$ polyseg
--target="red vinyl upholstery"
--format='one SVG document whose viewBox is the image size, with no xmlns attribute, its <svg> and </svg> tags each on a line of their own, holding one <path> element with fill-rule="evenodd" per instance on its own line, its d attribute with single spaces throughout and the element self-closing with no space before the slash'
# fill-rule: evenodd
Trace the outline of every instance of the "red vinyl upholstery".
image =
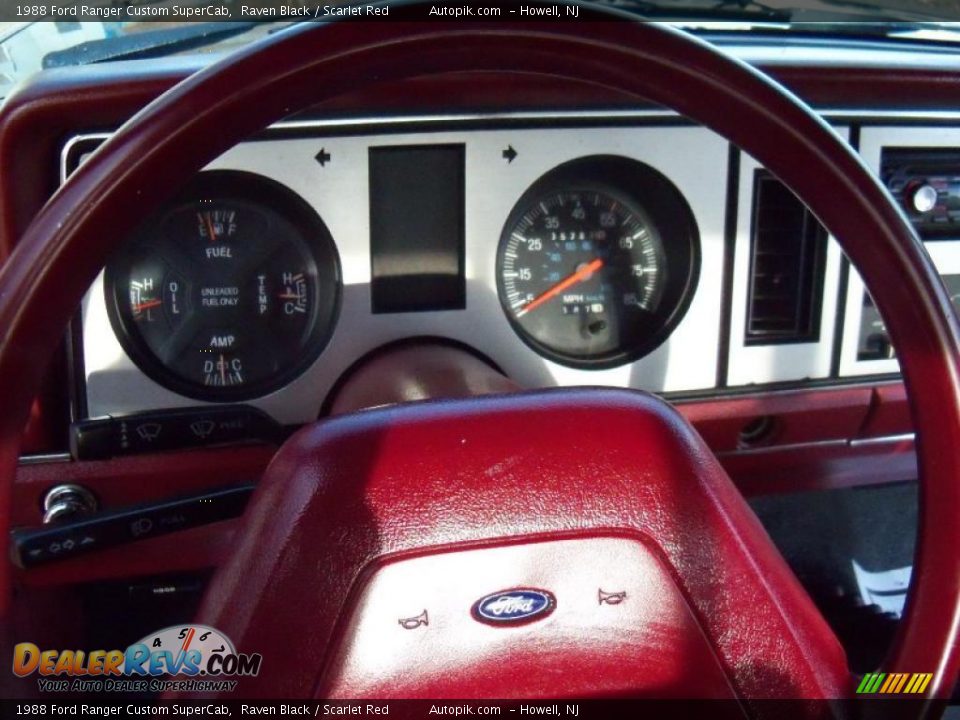
<svg viewBox="0 0 960 720">
<path fill-rule="evenodd" d="M 224 630 L 239 645 L 265 654 L 260 676 L 243 680 L 245 693 L 275 697 L 304 695 L 450 697 L 571 696 L 600 691 L 659 696 L 724 696 L 733 688 L 746 697 L 837 697 L 849 694 L 849 678 L 839 644 L 709 450 L 677 412 L 655 397 L 626 391 L 573 390 L 402 405 L 329 420 L 299 432 L 276 455 L 248 508 L 238 548 L 210 587 L 199 620 Z M 487 593 L 541 581 L 557 596 L 557 611 L 517 636 L 517 629 L 482 626 L 470 617 L 470 603 Z M 472 548 L 474 557 L 411 572 L 410 582 L 398 584 L 415 595 L 405 607 L 399 590 L 387 591 L 385 611 L 368 618 L 373 600 L 358 597 L 378 583 L 383 567 L 416 563 L 410 558 L 458 552 Z M 595 607 L 601 582 L 628 595 L 618 609 L 641 612 L 634 623 L 605 627 L 592 615 L 576 618 L 578 595 Z M 483 552 L 564 539 L 569 547 L 481 570 Z M 384 636 L 351 665 L 333 658 L 341 643 L 346 653 L 360 642 L 360 622 L 373 623 Z M 612 551 L 623 559 L 591 557 L 590 544 L 598 538 L 621 538 Z M 406 632 L 397 620 L 423 610 L 433 613 L 431 625 Z M 478 575 L 477 595 L 448 600 Z M 432 662 L 409 662 L 409 642 Z M 388 653 L 394 635 L 401 644 Z M 603 564 L 606 574 L 590 577 Z M 356 607 L 361 618 L 348 621 Z"/>
</svg>

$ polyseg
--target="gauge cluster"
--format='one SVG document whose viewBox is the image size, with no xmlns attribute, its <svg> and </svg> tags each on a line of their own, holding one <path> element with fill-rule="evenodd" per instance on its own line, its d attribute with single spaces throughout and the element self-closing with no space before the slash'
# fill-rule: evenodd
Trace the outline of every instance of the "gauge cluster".
<svg viewBox="0 0 960 720">
<path fill-rule="evenodd" d="M 250 399 L 276 390 L 310 366 L 329 339 L 335 323 L 341 290 L 339 261 L 334 242 L 319 216 L 297 196 L 273 180 L 237 171 L 203 172 L 156 216 L 148 219 L 107 268 L 104 281 L 106 307 L 113 329 L 125 351 L 141 370 L 161 385 L 193 399 L 215 401 Z"/>
<path fill-rule="evenodd" d="M 332 388 L 356 362 L 392 342 L 425 337 L 448 340 L 474 349 L 521 386 L 596 385 L 631 387 L 658 392 L 688 392 L 716 388 L 719 356 L 729 147 L 709 130 L 682 124 L 640 121 L 617 126 L 452 128 L 406 133 L 376 125 L 360 129 L 345 122 L 281 126 L 222 155 L 127 240 L 85 299 L 82 315 L 83 387 L 88 417 L 243 402 L 286 424 L 306 423 L 319 415 Z M 105 136 L 80 136 L 64 150 L 64 177 Z"/>
</svg>

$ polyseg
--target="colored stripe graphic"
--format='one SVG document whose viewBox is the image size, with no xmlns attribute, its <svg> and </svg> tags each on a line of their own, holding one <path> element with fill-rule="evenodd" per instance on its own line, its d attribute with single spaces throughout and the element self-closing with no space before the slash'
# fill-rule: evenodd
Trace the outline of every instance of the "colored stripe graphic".
<svg viewBox="0 0 960 720">
<path fill-rule="evenodd" d="M 859 694 L 867 694 L 876 692 L 877 689 L 885 676 L 885 673 L 870 673 L 865 675 L 856 691 Z"/>
<path fill-rule="evenodd" d="M 917 694 L 923 693 L 932 678 L 932 674 L 928 673 L 915 673 L 912 678 L 905 691 L 910 693 Z"/>
<path fill-rule="evenodd" d="M 923 694 L 932 679 L 932 673 L 868 673 L 862 679 L 856 690 L 856 694 Z"/>
<path fill-rule="evenodd" d="M 892 689 L 892 692 L 896 693 L 900 693 L 908 679 L 909 675 L 908 673 L 902 673 L 900 679 L 895 688 Z"/>
</svg>

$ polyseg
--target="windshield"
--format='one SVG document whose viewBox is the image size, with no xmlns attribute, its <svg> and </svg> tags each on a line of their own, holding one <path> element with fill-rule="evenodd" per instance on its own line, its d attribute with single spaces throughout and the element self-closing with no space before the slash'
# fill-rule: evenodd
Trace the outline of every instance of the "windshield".
<svg viewBox="0 0 960 720">
<path fill-rule="evenodd" d="M 181 54 L 225 52 L 248 43 L 290 23 L 232 22 L 215 23 L 183 21 L 179 22 L 105 22 L 99 21 L 77 22 L 54 22 L 48 21 L 20 22 L 0 21 L 0 97 L 6 96 L 14 84 L 45 68 Z"/>
<path fill-rule="evenodd" d="M 311 4 L 309 0 L 292 0 L 281 4 L 270 0 L 249 5 L 227 0 L 218 5 L 198 0 L 150 0 L 130 3 L 107 0 L 55 0 L 50 4 L 19 6 L 0 1 L 0 99 L 18 82 L 43 69 L 165 56 L 228 52 L 291 24 L 295 18 L 348 19 L 350 3 Z M 800 34 L 947 43 L 960 43 L 960 0 L 591 0 L 580 8 L 591 5 L 614 9 L 638 17 L 671 22 L 689 29 L 727 33 L 796 36 Z M 494 15 L 512 20 L 516 15 L 510 4 L 492 1 L 490 7 L 499 9 Z M 465 17 L 456 12 L 464 6 L 450 3 L 441 6 L 444 17 Z M 136 20 L 74 21 L 80 17 L 143 18 Z M 44 19 L 31 22 L 12 19 L 30 15 Z M 186 20 L 170 21 L 169 17 L 190 17 Z M 379 3 L 388 7 L 392 0 Z M 558 13 L 557 20 L 568 19 Z M 63 16 L 64 22 L 51 19 Z"/>
</svg>

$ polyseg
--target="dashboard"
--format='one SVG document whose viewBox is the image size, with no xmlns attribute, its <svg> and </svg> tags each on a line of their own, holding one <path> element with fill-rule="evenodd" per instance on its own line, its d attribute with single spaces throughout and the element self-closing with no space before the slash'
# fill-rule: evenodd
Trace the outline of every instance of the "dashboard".
<svg viewBox="0 0 960 720">
<path fill-rule="evenodd" d="M 778 178 L 727 140 L 671 112 L 642 105 L 625 108 L 593 100 L 582 104 L 602 109 L 377 111 L 360 101 L 361 114 L 311 112 L 279 122 L 225 152 L 183 187 L 150 187 L 168 200 L 121 243 L 81 302 L 65 342 L 61 372 L 69 392 L 69 452 L 23 456 L 13 491 L 14 559 L 18 581 L 31 590 L 134 578 L 150 593 L 197 594 L 196 574 L 218 565 L 238 538 L 236 522 L 277 447 L 298 427 L 338 413 L 336 402 L 402 347 L 462 352 L 518 389 L 587 386 L 630 388 L 660 394 L 687 418 L 745 496 L 915 480 L 914 438 L 895 350 L 868 290 L 827 230 Z M 818 103 L 823 118 L 888 188 L 925 242 L 948 287 L 960 298 L 960 113 L 950 110 L 859 108 Z M 102 115 L 77 113 L 40 127 L 36 154 L 54 187 L 75 173 L 135 108 L 164 85 L 136 68 L 118 81 L 85 80 L 87 69 L 42 81 L 29 112 L 36 117 L 62 100 L 93 105 L 88 87 L 111 86 L 117 94 Z M 15 107 L 0 129 L 0 167 L 17 176 L 16 140 L 26 132 Z M 20 217 L 18 188 L 0 187 L 8 209 L 0 249 Z M 43 182 L 28 171 L 23 185 L 43 196 Z M 350 457 L 347 475 L 364 460 Z"/>
<path fill-rule="evenodd" d="M 411 338 L 434 338 L 470 349 L 524 388 L 583 385 L 629 387 L 680 398 L 768 385 L 896 374 L 896 358 L 865 288 L 830 236 L 779 181 L 723 139 L 666 111 L 281 123 L 224 154 L 127 243 L 87 296 L 82 308 L 82 365 L 87 415 L 92 418 L 241 401 L 286 426 L 310 422 L 322 414 L 331 392 L 359 361 L 380 349 Z M 941 128 L 865 127 L 852 138 L 848 123 L 838 119 L 833 126 L 842 137 L 858 144 L 865 161 L 879 174 L 910 148 L 922 148 L 919 164 L 897 168 L 908 188 L 901 199 L 922 233 L 934 227 L 927 246 L 947 278 L 960 271 L 960 245 L 952 232 L 960 163 L 948 168 L 950 148 L 960 147 L 960 131 Z M 63 147 L 60 176 L 66 177 L 107 135 L 76 135 Z"/>
<path fill-rule="evenodd" d="M 124 242 L 82 301 L 27 432 L 14 490 L 16 527 L 40 527 L 54 491 L 65 485 L 86 488 L 98 509 L 116 513 L 239 487 L 229 507 L 240 503 L 291 430 L 331 414 L 343 386 L 404 345 L 462 350 L 519 389 L 604 385 L 662 394 L 694 426 L 745 496 L 909 481 L 916 478 L 912 422 L 894 350 L 863 283 L 827 232 L 778 179 L 724 139 L 672 112 L 591 89 L 529 78 L 480 75 L 469 98 L 451 95 L 442 78 L 385 88 L 376 98 L 354 97 L 283 120 L 222 154 L 185 188 L 152 188 L 170 200 Z M 949 54 L 830 48 L 828 62 L 816 47 L 730 46 L 727 51 L 768 71 L 809 101 L 888 187 L 917 228 L 949 288 L 959 273 L 960 115 L 944 92 L 944 77 L 960 77 L 960 65 Z M 19 182 L 1 183 L 0 252 L 7 252 L 45 200 L 127 117 L 209 60 L 173 58 L 155 62 L 130 61 L 45 72 L 10 98 L 0 125 L 0 166 Z M 100 551 L 112 561 L 97 566 L 64 557 L 23 570 L 39 585 L 140 574 L 146 552 L 158 573 L 211 567 L 230 539 L 215 526 L 192 530 L 200 539 L 196 554 L 173 553 L 163 537 Z"/>
</svg>

